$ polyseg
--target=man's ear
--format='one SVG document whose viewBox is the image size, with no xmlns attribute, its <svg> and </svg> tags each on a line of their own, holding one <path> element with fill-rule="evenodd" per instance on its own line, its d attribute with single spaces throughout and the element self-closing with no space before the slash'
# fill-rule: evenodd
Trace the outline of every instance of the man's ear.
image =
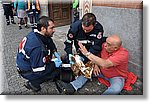
<svg viewBox="0 0 150 102">
<path fill-rule="evenodd" d="M 115 50 L 118 50 L 119 47 L 115 47 Z"/>
<path fill-rule="evenodd" d="M 44 31 L 45 29 L 45 27 L 41 27 L 41 31 Z"/>
<path fill-rule="evenodd" d="M 94 23 L 96 24 L 92 25 L 95 27 L 97 24 L 97 22 Z"/>
</svg>

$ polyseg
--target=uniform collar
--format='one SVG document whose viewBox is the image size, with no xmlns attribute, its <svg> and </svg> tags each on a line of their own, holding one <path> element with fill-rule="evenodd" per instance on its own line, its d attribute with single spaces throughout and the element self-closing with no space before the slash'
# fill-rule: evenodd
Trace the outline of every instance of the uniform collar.
<svg viewBox="0 0 150 102">
<path fill-rule="evenodd" d="M 34 29 L 34 32 L 36 32 L 42 35 L 44 34 L 42 33 L 36 29 Z"/>
<path fill-rule="evenodd" d="M 50 38 L 48 38 L 41 33 L 41 32 L 36 29 L 34 29 L 34 32 L 41 41 L 46 45 L 48 44 L 48 39 Z"/>
</svg>

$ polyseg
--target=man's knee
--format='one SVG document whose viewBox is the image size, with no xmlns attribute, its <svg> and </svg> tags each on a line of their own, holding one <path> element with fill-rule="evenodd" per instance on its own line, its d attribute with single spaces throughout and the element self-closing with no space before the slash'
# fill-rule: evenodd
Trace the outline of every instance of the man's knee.
<svg viewBox="0 0 150 102">
<path fill-rule="evenodd" d="M 118 87 L 117 88 L 118 85 L 115 86 L 117 87 L 113 87 L 111 86 L 102 94 L 105 95 L 116 95 L 120 93 L 122 89 L 120 86 Z"/>
<path fill-rule="evenodd" d="M 110 84 L 111 84 L 109 88 L 102 94 L 106 95 L 104 94 L 110 95 L 114 95 L 118 94 L 122 91 L 124 84 L 124 79 L 122 78 L 113 78 L 110 80 Z"/>
</svg>

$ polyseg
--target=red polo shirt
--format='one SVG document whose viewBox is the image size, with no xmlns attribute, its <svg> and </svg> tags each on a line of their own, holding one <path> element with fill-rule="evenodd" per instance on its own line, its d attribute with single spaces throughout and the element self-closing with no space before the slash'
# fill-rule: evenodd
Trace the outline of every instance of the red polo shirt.
<svg viewBox="0 0 150 102">
<path fill-rule="evenodd" d="M 104 45 L 104 43 L 102 49 L 101 54 L 101 58 L 104 59 L 109 59 L 114 65 L 114 66 L 107 68 L 100 68 L 102 73 L 105 77 L 110 78 L 120 76 L 126 78 L 127 78 L 128 68 L 128 51 L 124 48 L 122 46 L 116 51 L 110 54 L 105 50 Z"/>
</svg>

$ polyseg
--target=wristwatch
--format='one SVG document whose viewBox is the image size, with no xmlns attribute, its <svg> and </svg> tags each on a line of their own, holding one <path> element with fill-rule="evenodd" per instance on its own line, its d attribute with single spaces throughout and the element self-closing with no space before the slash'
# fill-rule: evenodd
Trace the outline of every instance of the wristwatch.
<svg viewBox="0 0 150 102">
<path fill-rule="evenodd" d="M 90 52 L 88 52 L 84 55 L 87 57 L 92 53 Z"/>
</svg>

